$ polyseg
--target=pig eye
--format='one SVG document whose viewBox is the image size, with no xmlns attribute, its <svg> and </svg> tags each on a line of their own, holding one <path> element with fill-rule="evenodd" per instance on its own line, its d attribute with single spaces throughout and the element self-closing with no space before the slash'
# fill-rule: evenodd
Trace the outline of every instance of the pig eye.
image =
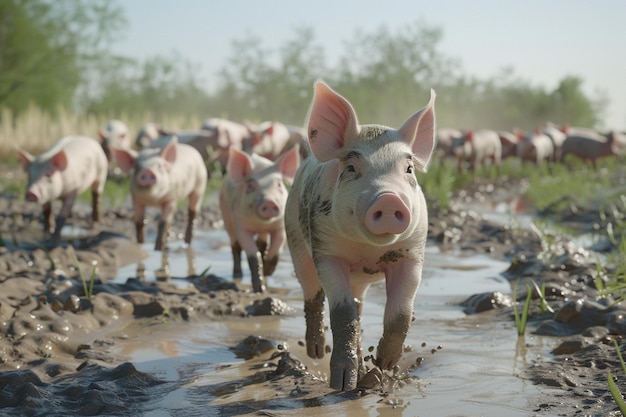
<svg viewBox="0 0 626 417">
<path fill-rule="evenodd" d="M 407 168 L 406 173 L 409 174 L 413 174 L 414 172 L 414 167 L 411 165 L 410 164 Z"/>
<path fill-rule="evenodd" d="M 254 181 L 247 181 L 246 186 L 246 191 L 247 193 L 254 192 L 257 188 L 257 183 Z"/>
<path fill-rule="evenodd" d="M 356 172 L 355 166 L 351 164 L 346 166 L 346 172 L 352 173 Z"/>
</svg>

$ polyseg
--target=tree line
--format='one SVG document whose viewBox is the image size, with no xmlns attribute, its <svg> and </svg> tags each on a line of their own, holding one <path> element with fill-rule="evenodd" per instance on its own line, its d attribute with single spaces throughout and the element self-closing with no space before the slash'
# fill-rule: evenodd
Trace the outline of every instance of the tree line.
<svg viewBox="0 0 626 417">
<path fill-rule="evenodd" d="M 297 28 L 284 44 L 269 49 L 255 34 L 246 33 L 233 41 L 230 55 L 215 78 L 214 88 L 210 88 L 199 65 L 175 52 L 140 60 L 111 54 L 110 47 L 129 24 L 120 7 L 106 0 L 1 0 L 0 6 L 0 109 L 7 108 L 17 115 L 33 104 L 52 115 L 60 108 L 71 109 L 78 114 L 119 116 L 147 115 L 156 122 L 164 115 L 186 114 L 200 117 L 223 117 L 238 121 L 278 120 L 289 124 L 302 125 L 310 102 L 314 80 L 322 78 L 352 101 L 363 123 L 374 122 L 396 125 L 421 106 L 431 87 L 436 89 L 438 124 L 462 128 L 531 129 L 547 122 L 601 128 L 601 117 L 607 102 L 603 97 L 588 97 L 582 90 L 584 80 L 574 74 L 564 76 L 555 87 L 536 86 L 507 69 L 487 80 L 464 74 L 461 63 L 439 50 L 444 31 L 421 20 L 393 29 L 383 26 L 367 31 L 360 29 L 345 44 L 345 48 L 336 65 L 330 65 L 312 27 Z"/>
</svg>

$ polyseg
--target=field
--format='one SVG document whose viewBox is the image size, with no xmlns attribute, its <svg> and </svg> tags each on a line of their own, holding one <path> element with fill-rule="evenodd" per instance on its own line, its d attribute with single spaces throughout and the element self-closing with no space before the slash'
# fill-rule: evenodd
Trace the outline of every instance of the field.
<svg viewBox="0 0 626 417">
<path fill-rule="evenodd" d="M 12 156 L 11 142 L 36 153 L 46 148 L 63 132 L 94 133 L 106 120 L 92 119 L 54 123 L 33 110 L 13 125 L 3 120 L 2 143 L 3 164 L 0 168 L 0 379 L 0 406 L 6 415 L 30 415 L 64 413 L 121 415 L 150 413 L 228 415 L 268 413 L 326 413 L 338 404 L 346 411 L 382 412 L 382 407 L 408 416 L 421 413 L 413 388 L 428 377 L 430 356 L 424 354 L 415 336 L 407 341 L 407 356 L 424 355 L 423 360 L 404 365 L 398 373 L 382 375 L 380 384 L 370 378 L 358 392 L 343 395 L 332 393 L 319 369 L 305 359 L 299 346 L 305 334 L 289 334 L 288 344 L 282 345 L 277 326 L 298 327 L 301 311 L 284 307 L 301 304 L 296 294 L 278 286 L 265 295 L 250 293 L 248 282 L 233 282 L 228 273 L 222 273 L 211 263 L 190 275 L 173 270 L 169 281 L 142 280 L 140 274 L 120 276 L 122 267 L 139 265 L 146 256 L 145 249 L 134 243 L 127 180 L 109 181 L 105 193 L 104 220 L 94 229 L 89 223 L 89 206 L 84 195 L 70 222 L 77 235 L 66 237 L 60 247 L 48 247 L 41 237 L 41 208 L 24 201 L 25 176 Z M 536 337 L 549 337 L 551 347 L 545 356 L 531 361 L 515 376 L 538 386 L 539 393 L 510 415 L 618 415 L 617 404 L 609 392 L 609 371 L 619 390 L 626 393 L 626 371 L 621 368 L 618 352 L 625 349 L 626 315 L 621 300 L 626 292 L 626 166 L 624 160 L 606 159 L 595 170 L 580 163 L 525 165 L 510 159 L 500 168 L 489 167 L 459 176 L 454 162 L 436 158 L 428 173 L 419 176 L 430 210 L 429 245 L 454 260 L 486 256 L 510 266 L 498 274 L 509 282 L 512 292 L 474 294 L 455 306 L 476 328 L 498 321 L 509 334 L 526 330 L 519 340 L 530 350 Z M 165 377 L 157 370 L 138 370 L 123 349 L 135 339 L 159 339 L 163 333 L 181 334 L 176 346 L 193 339 L 192 330 L 203 327 L 213 329 L 222 325 L 240 329 L 233 333 L 257 335 L 235 344 L 230 333 L 193 361 L 217 364 L 212 372 L 221 375 L 221 381 L 197 385 L 210 375 Z M 208 235 L 221 229 L 221 216 L 214 201 L 219 178 L 211 184 L 197 230 Z M 181 205 L 169 240 L 172 248 L 179 247 L 187 209 Z M 438 355 L 461 364 L 471 359 L 445 345 Z M 214 245 L 209 238 L 191 243 L 210 260 Z M 188 408 L 164 400 L 179 389 L 185 391 Z M 502 415 L 496 398 L 486 404 L 480 415 Z M 520 316 L 527 302 L 528 320 L 525 330 L 515 325 L 516 310 Z M 200 121 L 170 120 L 172 126 L 199 126 Z M 260 334 L 268 315 L 281 323 Z M 427 336 L 434 341 L 446 331 L 441 325 Z M 486 373 L 475 382 L 477 393 L 490 378 Z M 238 362 L 223 352 L 233 351 L 248 359 Z M 425 325 L 416 308 L 416 333 Z M 502 214 L 499 222 L 486 218 L 495 212 Z M 147 223 L 154 229 L 156 213 L 152 213 Z M 437 387 L 437 378 L 430 377 L 429 387 Z M 141 123 L 129 123 L 133 132 Z M 189 286 L 176 285 L 183 279 Z"/>
</svg>

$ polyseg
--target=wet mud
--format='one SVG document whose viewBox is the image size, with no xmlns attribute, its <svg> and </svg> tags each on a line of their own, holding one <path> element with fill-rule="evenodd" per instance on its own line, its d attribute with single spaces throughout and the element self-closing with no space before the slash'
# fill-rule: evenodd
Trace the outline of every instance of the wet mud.
<svg viewBox="0 0 626 417">
<path fill-rule="evenodd" d="M 154 282 L 145 281 L 139 272 L 122 283 L 113 282 L 122 266 L 140 262 L 145 255 L 132 236 L 130 208 L 105 209 L 100 225 L 91 227 L 89 208 L 75 210 L 68 224 L 86 233 L 64 238 L 61 245 L 49 248 L 42 238 L 39 207 L 23 202 L 17 193 L 0 190 L 0 229 L 3 245 L 0 249 L 0 414 L 13 416 L 64 415 L 157 415 L 163 398 L 186 386 L 186 405 L 170 409 L 166 415 L 189 415 L 189 409 L 205 408 L 205 415 L 273 415 L 343 403 L 370 396 L 393 407 L 397 398 L 390 394 L 399 386 L 414 384 L 426 351 L 435 355 L 442 347 L 406 348 L 402 366 L 392 372 L 381 372 L 372 364 L 372 351 L 364 352 L 368 372 L 354 392 L 334 393 L 324 378 L 308 369 L 300 357 L 305 341 L 298 339 L 299 349 L 269 336 L 255 335 L 254 325 L 260 316 L 279 318 L 300 314 L 282 300 L 280 291 L 258 294 L 251 292 L 249 286 L 209 271 Z M 510 264 L 501 274 L 516 288 L 516 300 L 523 303 L 530 288 L 534 314 L 530 316 L 527 333 L 550 337 L 557 341 L 551 355 L 533 360 L 519 376 L 546 390 L 559 389 L 530 399 L 529 415 L 619 415 L 607 385 L 607 371 L 611 371 L 621 392 L 626 392 L 626 380 L 613 343 L 626 350 L 626 311 L 609 296 L 600 297 L 595 282 L 599 274 L 616 266 L 594 263 L 594 254 L 615 251 L 618 243 L 602 236 L 589 248 L 583 248 L 564 234 L 485 219 L 479 209 L 486 204 L 511 203 L 513 190 L 523 189 L 523 185 L 502 180 L 495 183 L 477 183 L 453 196 L 452 203 L 444 210 L 431 207 L 429 243 L 444 251 L 484 254 Z M 241 326 L 249 325 L 251 335 L 225 347 L 247 363 L 248 374 L 233 371 L 230 363 L 208 363 L 206 371 L 221 374 L 220 378 L 202 383 L 201 365 L 180 371 L 177 378 L 139 370 L 117 347 L 140 334 L 162 332 L 236 318 Z M 513 296 L 499 292 L 474 294 L 460 304 L 472 322 L 513 321 Z M 527 209 L 534 216 L 551 216 L 581 234 L 602 228 L 611 220 L 598 214 L 598 207 L 584 207 L 573 198 L 540 213 Z M 221 228 L 221 218 L 216 204 L 208 204 L 198 218 L 197 229 Z M 186 210 L 178 210 L 170 241 L 184 229 Z M 613 210 L 611 219 L 624 221 L 626 210 Z M 548 307 L 543 305 L 538 289 L 543 286 Z M 254 385 L 256 394 L 241 388 Z"/>
</svg>

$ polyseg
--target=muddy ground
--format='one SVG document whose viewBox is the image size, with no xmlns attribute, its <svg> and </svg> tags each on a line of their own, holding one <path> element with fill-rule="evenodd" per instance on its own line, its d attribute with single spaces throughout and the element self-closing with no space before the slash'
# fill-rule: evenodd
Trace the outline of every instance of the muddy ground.
<svg viewBox="0 0 626 417">
<path fill-rule="evenodd" d="M 254 321 L 256 316 L 289 314 L 279 296 L 249 292 L 227 278 L 210 275 L 186 277 L 194 285 L 184 290 L 168 281 L 147 283 L 134 276 L 121 285 L 110 283 L 120 266 L 141 259 L 141 251 L 134 241 L 130 208 L 105 208 L 101 225 L 90 229 L 88 204 L 77 207 L 70 223 L 90 230 L 86 236 L 65 241 L 52 249 L 41 239 L 40 208 L 24 201 L 17 193 L 0 189 L 0 231 L 4 243 L 0 250 L 0 415 L 138 415 L 150 411 L 150 402 L 172 390 L 172 382 L 137 370 L 126 358 L 112 353 L 114 346 L 132 336 L 134 328 L 167 331 L 168 326 L 223 320 L 231 315 Z M 521 376 L 546 389 L 559 388 L 566 394 L 548 394 L 535 399 L 528 415 L 600 416 L 620 415 L 607 387 L 607 370 L 612 372 L 619 389 L 626 393 L 626 374 L 622 371 L 613 342 L 614 338 L 625 351 L 626 312 L 621 305 L 611 306 L 612 297 L 599 297 L 593 280 L 616 267 L 605 262 L 597 269 L 590 251 L 573 244 L 566 236 L 548 230 L 526 229 L 490 222 L 468 207 L 511 200 L 525 184 L 502 179 L 495 183 L 477 183 L 455 195 L 448 209 L 431 208 L 429 239 L 443 250 L 458 249 L 486 254 L 510 262 L 510 268 L 502 274 L 514 285 L 519 282 L 518 300 L 525 300 L 527 279 L 546 286 L 546 295 L 550 309 L 539 315 L 540 300 L 536 292 L 527 332 L 555 337 L 560 342 L 549 358 L 533 362 Z M 268 386 L 275 392 L 283 393 L 287 400 L 264 400 L 261 415 L 273 415 L 271 410 L 315 407 L 322 401 L 346 401 L 402 382 L 403 376 L 372 373 L 355 392 L 329 399 L 328 383 L 311 374 L 293 352 L 275 341 L 252 337 L 230 347 L 240 356 L 257 362 L 258 372 L 212 388 L 211 396 L 235 392 L 239 387 L 252 384 Z M 518 209 L 540 216 L 547 216 L 581 234 L 604 229 L 609 221 L 625 220 L 626 210 L 617 210 L 609 218 L 596 207 L 584 207 L 574 197 L 540 213 L 518 204 Z M 464 302 L 465 312 L 476 320 L 513 320 L 512 299 L 505 294 L 477 294 Z M 208 205 L 200 217 L 197 228 L 222 227 L 216 205 Z M 219 408 L 219 415 L 255 414 L 257 409 L 253 400 Z M 617 243 L 605 236 L 595 240 L 595 250 L 602 255 L 614 251 Z M 85 293 L 81 275 L 89 280 L 95 260 L 97 267 L 95 285 Z M 173 230 L 184 231 L 185 210 L 179 210 Z M 261 361 L 258 354 L 272 352 Z M 185 384 L 184 375 L 176 384 Z"/>
</svg>

